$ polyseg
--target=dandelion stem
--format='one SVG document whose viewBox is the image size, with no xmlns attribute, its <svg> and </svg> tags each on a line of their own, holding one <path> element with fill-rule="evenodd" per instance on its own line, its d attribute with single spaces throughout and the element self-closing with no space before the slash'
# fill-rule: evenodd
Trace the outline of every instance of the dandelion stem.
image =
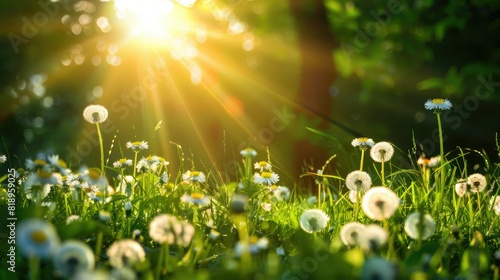
<svg viewBox="0 0 500 280">
<path fill-rule="evenodd" d="M 100 147 L 100 154 L 101 168 L 102 176 L 105 176 L 104 161 L 104 153 L 103 144 L 102 135 L 100 129 L 99 123 L 96 123 L 96 126 L 98 134 L 99 141 Z M 107 192 L 106 189 L 105 192 Z"/>
<path fill-rule="evenodd" d="M 365 149 L 363 148 L 362 147 L 361 152 L 360 166 L 359 170 L 362 171 L 363 169 L 364 159 Z"/>
<path fill-rule="evenodd" d="M 436 114 L 437 118 L 439 135 L 440 149 L 440 161 L 441 165 L 440 172 L 440 183 L 438 191 L 441 195 L 441 198 L 444 197 L 445 173 L 445 167 L 444 150 L 443 137 L 441 121 L 440 115 L 441 113 L 439 110 Z M 441 211 L 443 202 L 439 201 L 438 200 L 439 210 L 440 211 Z"/>
<path fill-rule="evenodd" d="M 100 259 L 101 249 L 103 236 L 103 232 L 101 231 L 99 231 L 96 242 L 95 253 L 95 257 L 97 263 Z"/>
<path fill-rule="evenodd" d="M 381 176 L 382 186 L 385 186 L 385 182 L 384 169 L 384 161 L 382 161 L 381 164 Z"/>
</svg>

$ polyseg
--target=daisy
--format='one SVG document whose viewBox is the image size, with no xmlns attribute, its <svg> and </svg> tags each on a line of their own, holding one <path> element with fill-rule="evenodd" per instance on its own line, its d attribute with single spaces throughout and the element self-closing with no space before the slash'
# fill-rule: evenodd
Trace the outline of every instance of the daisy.
<svg viewBox="0 0 500 280">
<path fill-rule="evenodd" d="M 181 202 L 182 202 L 202 207 L 207 206 L 210 204 L 210 200 L 208 197 L 201 193 L 194 192 L 194 193 L 189 194 L 185 194 L 180 198 Z"/>
<path fill-rule="evenodd" d="M 104 222 L 102 223 L 106 223 L 110 221 L 111 219 L 111 213 L 107 211 L 102 210 L 100 211 L 99 212 L 98 217 L 99 221 Z"/>
<path fill-rule="evenodd" d="M 383 141 L 375 144 L 370 150 L 370 155 L 374 161 L 379 162 L 385 162 L 389 161 L 392 157 L 394 153 L 394 149 L 392 145 L 388 142 Z"/>
<path fill-rule="evenodd" d="M 492 197 L 490 200 L 490 209 L 492 209 L 496 215 L 500 215 L 500 196 L 497 195 L 497 196 Z"/>
<path fill-rule="evenodd" d="M 108 182 L 106 178 L 98 168 L 87 168 L 89 169 L 84 169 L 84 170 L 80 175 L 80 179 L 85 182 L 87 182 L 89 186 L 96 186 L 99 190 L 104 191 L 106 187 L 107 189 L 108 183 Z"/>
<path fill-rule="evenodd" d="M 470 191 L 475 193 L 484 191 L 486 187 L 487 183 L 486 178 L 484 175 L 477 173 L 470 175 L 467 179 L 467 184 L 470 185 Z"/>
<path fill-rule="evenodd" d="M 138 263 L 145 261 L 145 252 L 143 248 L 137 241 L 130 239 L 124 239 L 122 240 L 116 241 L 108 248 L 107 253 L 109 258 L 109 262 L 111 266 L 120 268 L 123 267 L 131 267 Z"/>
<path fill-rule="evenodd" d="M 408 236 L 414 239 L 418 239 L 420 230 L 422 230 L 421 240 L 426 240 L 434 234 L 435 228 L 435 223 L 432 217 L 428 214 L 424 214 L 423 218 L 419 212 L 411 213 L 407 218 L 405 222 L 404 229 Z M 423 223 L 421 226 L 421 219 Z"/>
<path fill-rule="evenodd" d="M 248 148 L 247 149 L 241 150 L 240 153 L 241 155 L 245 157 L 245 156 L 249 156 L 253 157 L 257 155 L 257 153 L 254 149 Z"/>
<path fill-rule="evenodd" d="M 48 161 L 50 164 L 50 165 L 54 167 L 54 169 L 61 173 L 62 175 L 67 176 L 71 171 L 71 170 L 67 168 L 67 166 L 66 162 L 61 159 L 60 159 L 58 155 L 52 155 L 47 157 Z"/>
<path fill-rule="evenodd" d="M 55 228 L 53 225 L 43 220 L 37 218 L 33 218 L 20 222 L 16 231 L 16 243 L 21 253 L 30 258 L 33 257 L 38 257 L 44 259 L 51 257 L 56 251 L 60 243 L 59 237 Z"/>
<path fill-rule="evenodd" d="M 278 182 L 279 180 L 279 175 L 273 172 L 268 172 L 264 171 L 264 172 L 254 174 L 254 182 L 259 184 L 263 184 L 272 185 Z"/>
<path fill-rule="evenodd" d="M 357 222 L 351 222 L 346 224 L 341 228 L 340 233 L 340 237 L 342 242 L 347 246 L 353 246 L 360 245 L 363 233 L 364 233 L 365 229 L 365 225 L 362 224 Z"/>
<path fill-rule="evenodd" d="M 62 243 L 61 245 L 55 253 L 53 260 L 55 270 L 59 272 L 62 276 L 66 278 L 70 278 L 78 272 L 83 271 L 89 271 L 93 270 L 95 261 L 93 252 L 91 248 L 86 244 L 80 241 L 73 240 L 69 240 Z"/>
<path fill-rule="evenodd" d="M 364 280 L 365 279 L 376 279 L 393 280 L 397 279 L 397 273 L 394 265 L 386 260 L 379 257 L 373 257 L 375 258 L 370 258 L 365 261 L 362 269 L 360 279 Z"/>
<path fill-rule="evenodd" d="M 323 230 L 327 225 L 329 219 L 328 215 L 321 210 L 317 209 L 310 209 L 305 211 L 304 211 L 300 218 L 300 226 L 305 232 L 310 233 L 311 233 Z"/>
<path fill-rule="evenodd" d="M 104 106 L 98 105 L 89 105 L 84 109 L 83 114 L 84 119 L 88 122 L 93 124 L 100 123 L 104 122 L 107 119 L 108 115 L 108 111 Z"/>
<path fill-rule="evenodd" d="M 399 205 L 399 199 L 397 195 L 391 190 L 385 187 L 373 187 L 368 190 L 364 195 L 361 202 L 361 206 L 366 215 L 370 218 L 376 220 L 383 220 L 389 218 L 394 214 L 397 209 Z"/>
<path fill-rule="evenodd" d="M 270 170 L 272 166 L 267 162 L 265 161 L 259 161 L 261 162 L 256 162 L 254 165 L 254 169 L 259 169 L 261 173 L 264 170 Z"/>
<path fill-rule="evenodd" d="M 346 185 L 350 190 L 359 191 L 364 191 L 368 190 L 371 186 L 372 183 L 370 175 L 366 172 L 357 170 L 358 171 L 353 171 L 348 174 L 345 179 Z"/>
<path fill-rule="evenodd" d="M 284 186 L 279 186 L 277 190 L 275 191 L 274 192 L 274 197 L 279 201 L 288 201 L 290 197 L 290 192 L 289 188 L 288 188 Z"/>
<path fill-rule="evenodd" d="M 51 189 L 53 185 L 51 184 L 42 184 L 38 182 L 33 182 L 29 179 L 27 179 L 24 185 L 24 191 L 26 195 L 26 198 L 33 201 L 37 203 L 43 201 L 47 196 L 50 192 Z"/>
<path fill-rule="evenodd" d="M 458 181 L 457 182 L 455 185 L 455 191 L 459 197 L 463 197 L 466 193 L 467 195 L 468 188 L 467 181 L 463 179 Z"/>
<path fill-rule="evenodd" d="M 162 214 L 155 217 L 150 224 L 150 228 L 149 233 L 151 238 L 156 242 L 162 244 L 166 242 L 168 245 L 176 244 L 180 246 L 186 246 L 190 243 L 195 231 L 194 227 L 187 221 L 179 221 L 175 216 L 168 214 Z"/>
<path fill-rule="evenodd" d="M 132 161 L 131 159 L 122 158 L 114 162 L 113 165 L 114 168 L 124 168 L 128 166 L 131 166 L 133 162 Z"/>
<path fill-rule="evenodd" d="M 426 101 L 424 105 L 426 110 L 447 110 L 451 109 L 452 105 L 452 103 L 447 99 L 438 98 L 434 99 L 430 99 Z"/>
<path fill-rule="evenodd" d="M 375 144 L 374 142 L 371 138 L 363 137 L 359 137 L 352 140 L 351 145 L 354 147 L 358 147 L 361 149 L 368 149 L 366 148 L 371 147 Z"/>
<path fill-rule="evenodd" d="M 182 177 L 184 181 L 191 182 L 197 182 L 201 183 L 205 182 L 206 178 L 205 174 L 202 172 L 192 170 L 194 171 L 191 171 L 189 170 L 183 174 Z"/>
<path fill-rule="evenodd" d="M 131 142 L 130 141 L 126 143 L 126 147 L 130 149 L 132 149 L 132 151 L 137 152 L 141 150 L 145 150 L 149 147 L 147 142 L 143 141 L 139 141 Z"/>
<path fill-rule="evenodd" d="M 0 163 L 4 163 L 8 160 L 7 159 L 6 155 L 2 155 L 1 157 L 0 155 Z"/>
<path fill-rule="evenodd" d="M 241 242 L 241 241 L 236 243 L 234 250 L 235 255 L 239 257 L 240 256 L 244 253 L 247 252 L 252 254 L 256 254 L 263 250 L 267 249 L 268 247 L 269 242 L 267 238 L 265 237 L 259 238 L 255 236 L 250 236 L 250 237 L 247 242 Z"/>
</svg>

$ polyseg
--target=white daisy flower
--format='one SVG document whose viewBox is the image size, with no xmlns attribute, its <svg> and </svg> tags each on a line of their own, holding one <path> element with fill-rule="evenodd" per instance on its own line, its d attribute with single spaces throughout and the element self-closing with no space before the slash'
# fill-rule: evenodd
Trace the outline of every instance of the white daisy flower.
<svg viewBox="0 0 500 280">
<path fill-rule="evenodd" d="M 145 261 L 145 252 L 143 248 L 137 241 L 130 239 L 124 239 L 116 241 L 108 248 L 107 253 L 109 260 L 110 265 L 114 267 L 131 267 L 138 263 Z"/>
<path fill-rule="evenodd" d="M 364 191 L 368 190 L 371 186 L 372 183 L 370 175 L 366 172 L 357 170 L 358 171 L 353 171 L 349 173 L 346 177 L 345 181 L 346 185 L 350 190 L 359 191 Z"/>
<path fill-rule="evenodd" d="M 7 159 L 6 155 L 1 155 L 0 158 L 0 163 L 4 163 L 8 160 Z"/>
<path fill-rule="evenodd" d="M 438 98 L 434 99 L 430 99 L 426 101 L 424 105 L 426 110 L 447 110 L 451 109 L 452 105 L 452 103 L 447 99 Z"/>
<path fill-rule="evenodd" d="M 394 149 L 392 145 L 388 142 L 383 141 L 375 144 L 370 150 L 370 155 L 374 161 L 379 162 L 385 162 L 389 161 L 392 157 L 394 153 Z"/>
<path fill-rule="evenodd" d="M 272 166 L 267 162 L 265 161 L 259 161 L 261 162 L 256 162 L 254 165 L 254 169 L 259 169 L 261 173 L 264 170 L 270 170 Z"/>
<path fill-rule="evenodd" d="M 345 246 L 353 246 L 360 245 L 362 241 L 361 240 L 365 230 L 365 225 L 357 222 L 351 222 L 346 224 L 341 228 L 340 233 L 340 237 Z"/>
<path fill-rule="evenodd" d="M 467 183 L 470 187 L 470 192 L 476 193 L 479 192 L 483 192 L 485 189 L 487 185 L 487 181 L 485 176 L 481 174 L 477 173 L 470 175 L 467 179 Z"/>
<path fill-rule="evenodd" d="M 414 239 L 418 239 L 420 230 L 422 230 L 421 240 L 426 240 L 432 236 L 435 230 L 436 225 L 432 217 L 428 214 L 424 214 L 423 218 L 419 212 L 411 213 L 407 218 L 405 222 L 404 229 L 408 236 Z M 423 224 L 421 226 L 421 219 Z"/>
<path fill-rule="evenodd" d="M 254 149 L 248 148 L 247 149 L 241 150 L 240 153 L 241 155 L 245 157 L 245 156 L 249 156 L 253 157 L 257 155 L 257 153 Z"/>
<path fill-rule="evenodd" d="M 132 149 L 132 151 L 137 152 L 139 151 L 148 149 L 148 143 L 144 141 L 138 141 L 130 142 L 130 141 L 126 143 L 126 147 L 130 149 Z"/>
<path fill-rule="evenodd" d="M 89 105 L 84 109 L 83 114 L 84 119 L 88 122 L 93 124 L 100 123 L 104 122 L 107 119 L 108 115 L 108 111 L 104 106 L 98 105 Z"/>
<path fill-rule="evenodd" d="M 255 236 L 250 236 L 250 237 L 247 242 L 241 242 L 241 241 L 236 243 L 234 250 L 235 255 L 239 257 L 240 256 L 245 252 L 249 252 L 251 254 L 256 254 L 263 250 L 267 249 L 268 247 L 269 242 L 267 238 L 265 237 L 259 238 Z"/>
<path fill-rule="evenodd" d="M 124 168 L 128 166 L 132 166 L 133 163 L 131 159 L 122 158 L 114 162 L 113 165 L 114 168 Z"/>
<path fill-rule="evenodd" d="M 330 219 L 326 213 L 321 210 L 317 209 L 309 209 L 304 211 L 300 218 L 300 225 L 303 230 L 308 233 L 311 233 L 323 230 L 327 226 L 329 219 Z"/>
<path fill-rule="evenodd" d="M 197 182 L 202 183 L 206 181 L 206 177 L 204 173 L 199 171 L 193 171 L 189 170 L 183 174 L 182 177 L 184 181 L 193 182 Z"/>
<path fill-rule="evenodd" d="M 182 202 L 198 206 L 202 207 L 207 206 L 210 204 L 210 200 L 209 197 L 206 196 L 202 193 L 194 192 L 190 194 L 185 194 L 180 198 L 181 202 Z"/>
<path fill-rule="evenodd" d="M 46 259 L 53 256 L 59 246 L 60 242 L 59 237 L 55 228 L 53 225 L 43 220 L 37 218 L 33 218 L 20 222 L 16 231 L 16 241 L 17 247 L 24 256 L 31 257 L 38 257 L 44 259 Z"/>
<path fill-rule="evenodd" d="M 364 195 L 361 202 L 361 206 L 366 215 L 370 218 L 376 220 L 383 220 L 389 218 L 394 214 L 398 207 L 400 202 L 398 196 L 391 190 L 385 187 L 373 187 L 368 190 Z"/>
<path fill-rule="evenodd" d="M 352 140 L 351 145 L 354 147 L 360 147 L 360 149 L 366 149 L 373 146 L 375 144 L 373 140 L 371 138 L 363 137 L 359 137 Z"/>
<path fill-rule="evenodd" d="M 93 270 L 95 261 L 93 252 L 91 248 L 86 244 L 80 241 L 72 240 L 68 240 L 63 242 L 56 252 L 53 258 L 53 261 L 56 272 L 57 270 L 64 278 L 71 278 L 79 272 L 82 271 L 89 271 Z"/>
<path fill-rule="evenodd" d="M 254 174 L 254 182 L 260 184 L 264 184 L 271 185 L 276 184 L 279 180 L 279 175 L 273 172 L 268 172 L 264 171 L 264 172 Z"/>
</svg>

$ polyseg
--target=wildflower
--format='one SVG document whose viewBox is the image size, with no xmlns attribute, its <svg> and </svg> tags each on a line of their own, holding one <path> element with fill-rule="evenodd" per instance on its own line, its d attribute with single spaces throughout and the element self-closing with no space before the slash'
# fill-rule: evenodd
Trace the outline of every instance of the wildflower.
<svg viewBox="0 0 500 280">
<path fill-rule="evenodd" d="M 241 150 L 240 153 L 242 156 L 251 156 L 253 157 L 257 155 L 257 153 L 254 149 L 248 148 L 247 149 Z"/>
<path fill-rule="evenodd" d="M 277 190 L 274 193 L 274 197 L 279 201 L 288 201 L 290 197 L 290 191 L 287 187 L 283 186 L 279 186 Z"/>
<path fill-rule="evenodd" d="M 67 225 L 81 220 L 81 217 L 78 215 L 71 215 L 66 218 L 66 223 Z"/>
<path fill-rule="evenodd" d="M 426 110 L 447 110 L 451 109 L 452 105 L 452 103 L 447 99 L 438 98 L 434 99 L 430 99 L 426 101 L 424 105 Z"/>
<path fill-rule="evenodd" d="M 254 165 L 254 169 L 258 169 L 262 172 L 264 170 L 270 170 L 272 166 L 267 162 L 265 161 L 259 161 L 261 162 L 256 162 Z"/>
<path fill-rule="evenodd" d="M 241 256 L 243 253 L 248 252 L 252 254 L 256 254 L 261 251 L 267 249 L 269 241 L 266 237 L 259 238 L 255 236 L 250 236 L 250 237 L 247 242 L 241 242 L 241 241 L 236 243 L 234 250 L 236 256 Z"/>
<path fill-rule="evenodd" d="M 0 163 L 4 163 L 8 160 L 7 159 L 6 155 L 2 155 L 1 157 L 0 155 Z"/>
<path fill-rule="evenodd" d="M 71 172 L 67 167 L 67 164 L 61 159 L 60 159 L 58 155 L 52 155 L 47 157 L 48 161 L 52 167 L 53 167 L 59 172 L 63 175 L 66 176 Z"/>
<path fill-rule="evenodd" d="M 259 184 L 263 184 L 272 185 L 278 182 L 279 180 L 279 175 L 273 172 L 269 172 L 265 171 L 263 172 L 254 174 L 254 182 Z"/>
<path fill-rule="evenodd" d="M 128 166 L 131 166 L 133 162 L 132 161 L 131 159 L 122 158 L 114 162 L 113 165 L 114 168 L 124 168 Z"/>
<path fill-rule="evenodd" d="M 134 230 L 132 235 L 134 240 L 140 242 L 143 238 L 140 230 L 138 229 L 136 229 Z"/>
<path fill-rule="evenodd" d="M 388 239 L 388 235 L 385 229 L 379 225 L 375 224 L 371 224 L 366 226 L 363 234 L 363 238 L 361 240 L 361 247 L 366 250 L 371 251 L 375 251 L 379 249 L 386 244 Z"/>
<path fill-rule="evenodd" d="M 72 280 L 90 280 L 88 279 L 97 280 L 108 280 L 112 279 L 107 271 L 103 270 L 95 270 L 91 271 L 81 271 L 76 273 L 71 279 Z"/>
<path fill-rule="evenodd" d="M 165 171 L 163 171 L 163 172 L 159 179 L 162 184 L 167 184 L 169 179 L 169 176 L 167 172 Z"/>
<path fill-rule="evenodd" d="M 83 114 L 84 119 L 88 122 L 94 124 L 102 123 L 103 122 L 107 119 L 108 115 L 108 111 L 104 106 L 98 105 L 89 105 L 84 109 Z"/>
<path fill-rule="evenodd" d="M 432 217 L 428 214 L 425 214 L 422 218 L 420 212 L 411 213 L 407 218 L 405 222 L 404 229 L 408 236 L 414 239 L 418 239 L 420 231 L 422 231 L 422 235 L 419 237 L 423 240 L 426 240 L 432 236 L 435 230 L 435 223 Z M 420 224 L 422 219 L 423 224 Z"/>
<path fill-rule="evenodd" d="M 83 171 L 80 175 L 80 177 L 83 181 L 87 182 L 89 186 L 96 186 L 100 191 L 104 191 L 104 189 L 108 187 L 108 182 L 106 178 L 101 172 L 98 168 L 88 168 Z"/>
<path fill-rule="evenodd" d="M 364 195 L 362 199 L 361 206 L 366 215 L 370 218 L 376 220 L 382 220 L 386 219 L 390 217 L 394 214 L 397 209 L 399 205 L 399 199 L 395 193 L 389 189 L 384 187 L 373 187 L 367 191 Z"/>
<path fill-rule="evenodd" d="M 470 175 L 467 179 L 467 184 L 470 185 L 470 191 L 475 193 L 484 191 L 486 187 L 487 183 L 486 178 L 484 175 L 477 173 Z"/>
<path fill-rule="evenodd" d="M 386 260 L 379 257 L 373 257 L 375 258 L 370 258 L 366 260 L 361 271 L 360 280 L 376 279 L 393 280 L 397 279 L 397 274 L 394 265 Z"/>
<path fill-rule="evenodd" d="M 366 172 L 357 170 L 358 171 L 353 171 L 349 173 L 346 177 L 345 181 L 347 186 L 350 190 L 359 191 L 364 191 L 368 190 L 371 186 L 372 183 L 370 175 Z"/>
<path fill-rule="evenodd" d="M 16 236 L 16 243 L 21 253 L 28 257 L 38 257 L 45 259 L 53 255 L 59 246 L 60 242 L 55 227 L 51 224 L 43 220 L 36 218 L 21 221 L 17 229 Z"/>
<path fill-rule="evenodd" d="M 311 209 L 304 211 L 300 218 L 300 225 L 303 230 L 308 233 L 311 233 L 319 231 L 325 228 L 330 218 L 329 219 L 328 215 L 321 210 L 317 209 Z"/>
<path fill-rule="evenodd" d="M 149 233 L 151 238 L 156 242 L 162 244 L 166 242 L 168 245 L 176 244 L 180 246 L 186 246 L 190 243 L 195 231 L 193 226 L 187 221 L 180 221 L 174 216 L 167 214 L 162 214 L 155 217 L 150 224 L 150 228 Z"/>
<path fill-rule="evenodd" d="M 94 266 L 94 254 L 90 247 L 86 244 L 80 241 L 72 240 L 67 241 L 63 242 L 56 252 L 53 259 L 55 270 L 62 274 L 62 276 L 66 278 L 70 278 L 78 272 L 83 271 L 89 271 L 93 270 Z"/>
<path fill-rule="evenodd" d="M 388 142 L 383 141 L 377 143 L 372 147 L 370 151 L 370 155 L 374 161 L 379 162 L 385 162 L 389 161 L 392 157 L 394 153 L 394 149 L 392 145 Z"/>
<path fill-rule="evenodd" d="M 47 197 L 53 185 L 51 184 L 42 184 L 38 182 L 35 183 L 30 180 L 32 179 L 27 179 L 24 185 L 24 191 L 26 195 L 26 199 L 27 198 L 37 203 L 40 202 Z"/>
<path fill-rule="evenodd" d="M 210 204 L 210 200 L 208 197 L 201 193 L 199 193 L 193 192 L 195 193 L 188 194 L 184 194 L 180 199 L 182 202 L 199 206 L 203 207 L 208 205 Z"/>
<path fill-rule="evenodd" d="M 234 194 L 231 199 L 231 212 L 236 214 L 240 214 L 245 212 L 245 210 L 248 200 L 248 196 L 247 196 L 243 194 Z"/>
<path fill-rule="evenodd" d="M 357 222 L 351 222 L 346 224 L 341 228 L 340 233 L 340 237 L 345 246 L 352 246 L 359 245 L 361 241 L 362 236 L 365 230 L 365 225 L 362 224 Z"/>
<path fill-rule="evenodd" d="M 201 183 L 205 182 L 206 178 L 205 174 L 203 172 L 195 171 L 189 171 L 189 170 L 183 174 L 182 177 L 184 181 L 193 182 L 197 182 Z"/>
<path fill-rule="evenodd" d="M 132 149 L 132 151 L 137 152 L 141 150 L 145 150 L 149 147 L 147 142 L 143 141 L 139 141 L 131 142 L 130 141 L 126 143 L 126 147 L 130 149 Z"/>
<path fill-rule="evenodd" d="M 496 215 L 500 215 L 500 196 L 497 195 L 497 196 L 492 197 L 490 200 L 490 209 L 492 209 Z"/>
<path fill-rule="evenodd" d="M 366 148 L 371 147 L 375 144 L 374 142 L 371 138 L 363 137 L 359 137 L 352 140 L 351 145 L 354 147 L 358 147 L 361 149 L 368 149 Z"/>
<path fill-rule="evenodd" d="M 457 181 L 457 183 L 455 185 L 455 192 L 456 192 L 458 196 L 463 197 L 466 193 L 467 195 L 467 189 L 468 191 L 467 185 L 467 181 L 462 179 L 462 180 Z"/>
<path fill-rule="evenodd" d="M 125 239 L 116 241 L 111 245 L 107 251 L 107 254 L 109 258 L 109 262 L 111 266 L 120 268 L 123 267 L 131 267 L 145 260 L 145 252 L 143 248 L 137 241 L 129 239 Z"/>
<path fill-rule="evenodd" d="M 268 212 L 271 211 L 272 207 L 272 204 L 271 203 L 267 203 L 263 202 L 262 204 L 261 202 L 261 207 L 262 207 L 264 211 Z"/>
<path fill-rule="evenodd" d="M 440 156 L 437 156 L 429 158 L 429 159 L 424 157 L 426 156 L 421 155 L 417 161 L 417 164 L 421 165 L 422 167 L 426 167 L 433 168 L 438 166 L 440 162 L 441 158 Z"/>
</svg>

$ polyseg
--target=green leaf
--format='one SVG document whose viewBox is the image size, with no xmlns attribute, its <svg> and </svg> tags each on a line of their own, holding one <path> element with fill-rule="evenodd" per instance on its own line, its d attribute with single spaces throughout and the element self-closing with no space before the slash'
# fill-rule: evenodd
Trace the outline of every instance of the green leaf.
<svg viewBox="0 0 500 280">
<path fill-rule="evenodd" d="M 442 79 L 438 78 L 429 78 L 418 83 L 417 85 L 417 89 L 420 90 L 437 89 L 443 87 L 444 83 Z"/>
</svg>

